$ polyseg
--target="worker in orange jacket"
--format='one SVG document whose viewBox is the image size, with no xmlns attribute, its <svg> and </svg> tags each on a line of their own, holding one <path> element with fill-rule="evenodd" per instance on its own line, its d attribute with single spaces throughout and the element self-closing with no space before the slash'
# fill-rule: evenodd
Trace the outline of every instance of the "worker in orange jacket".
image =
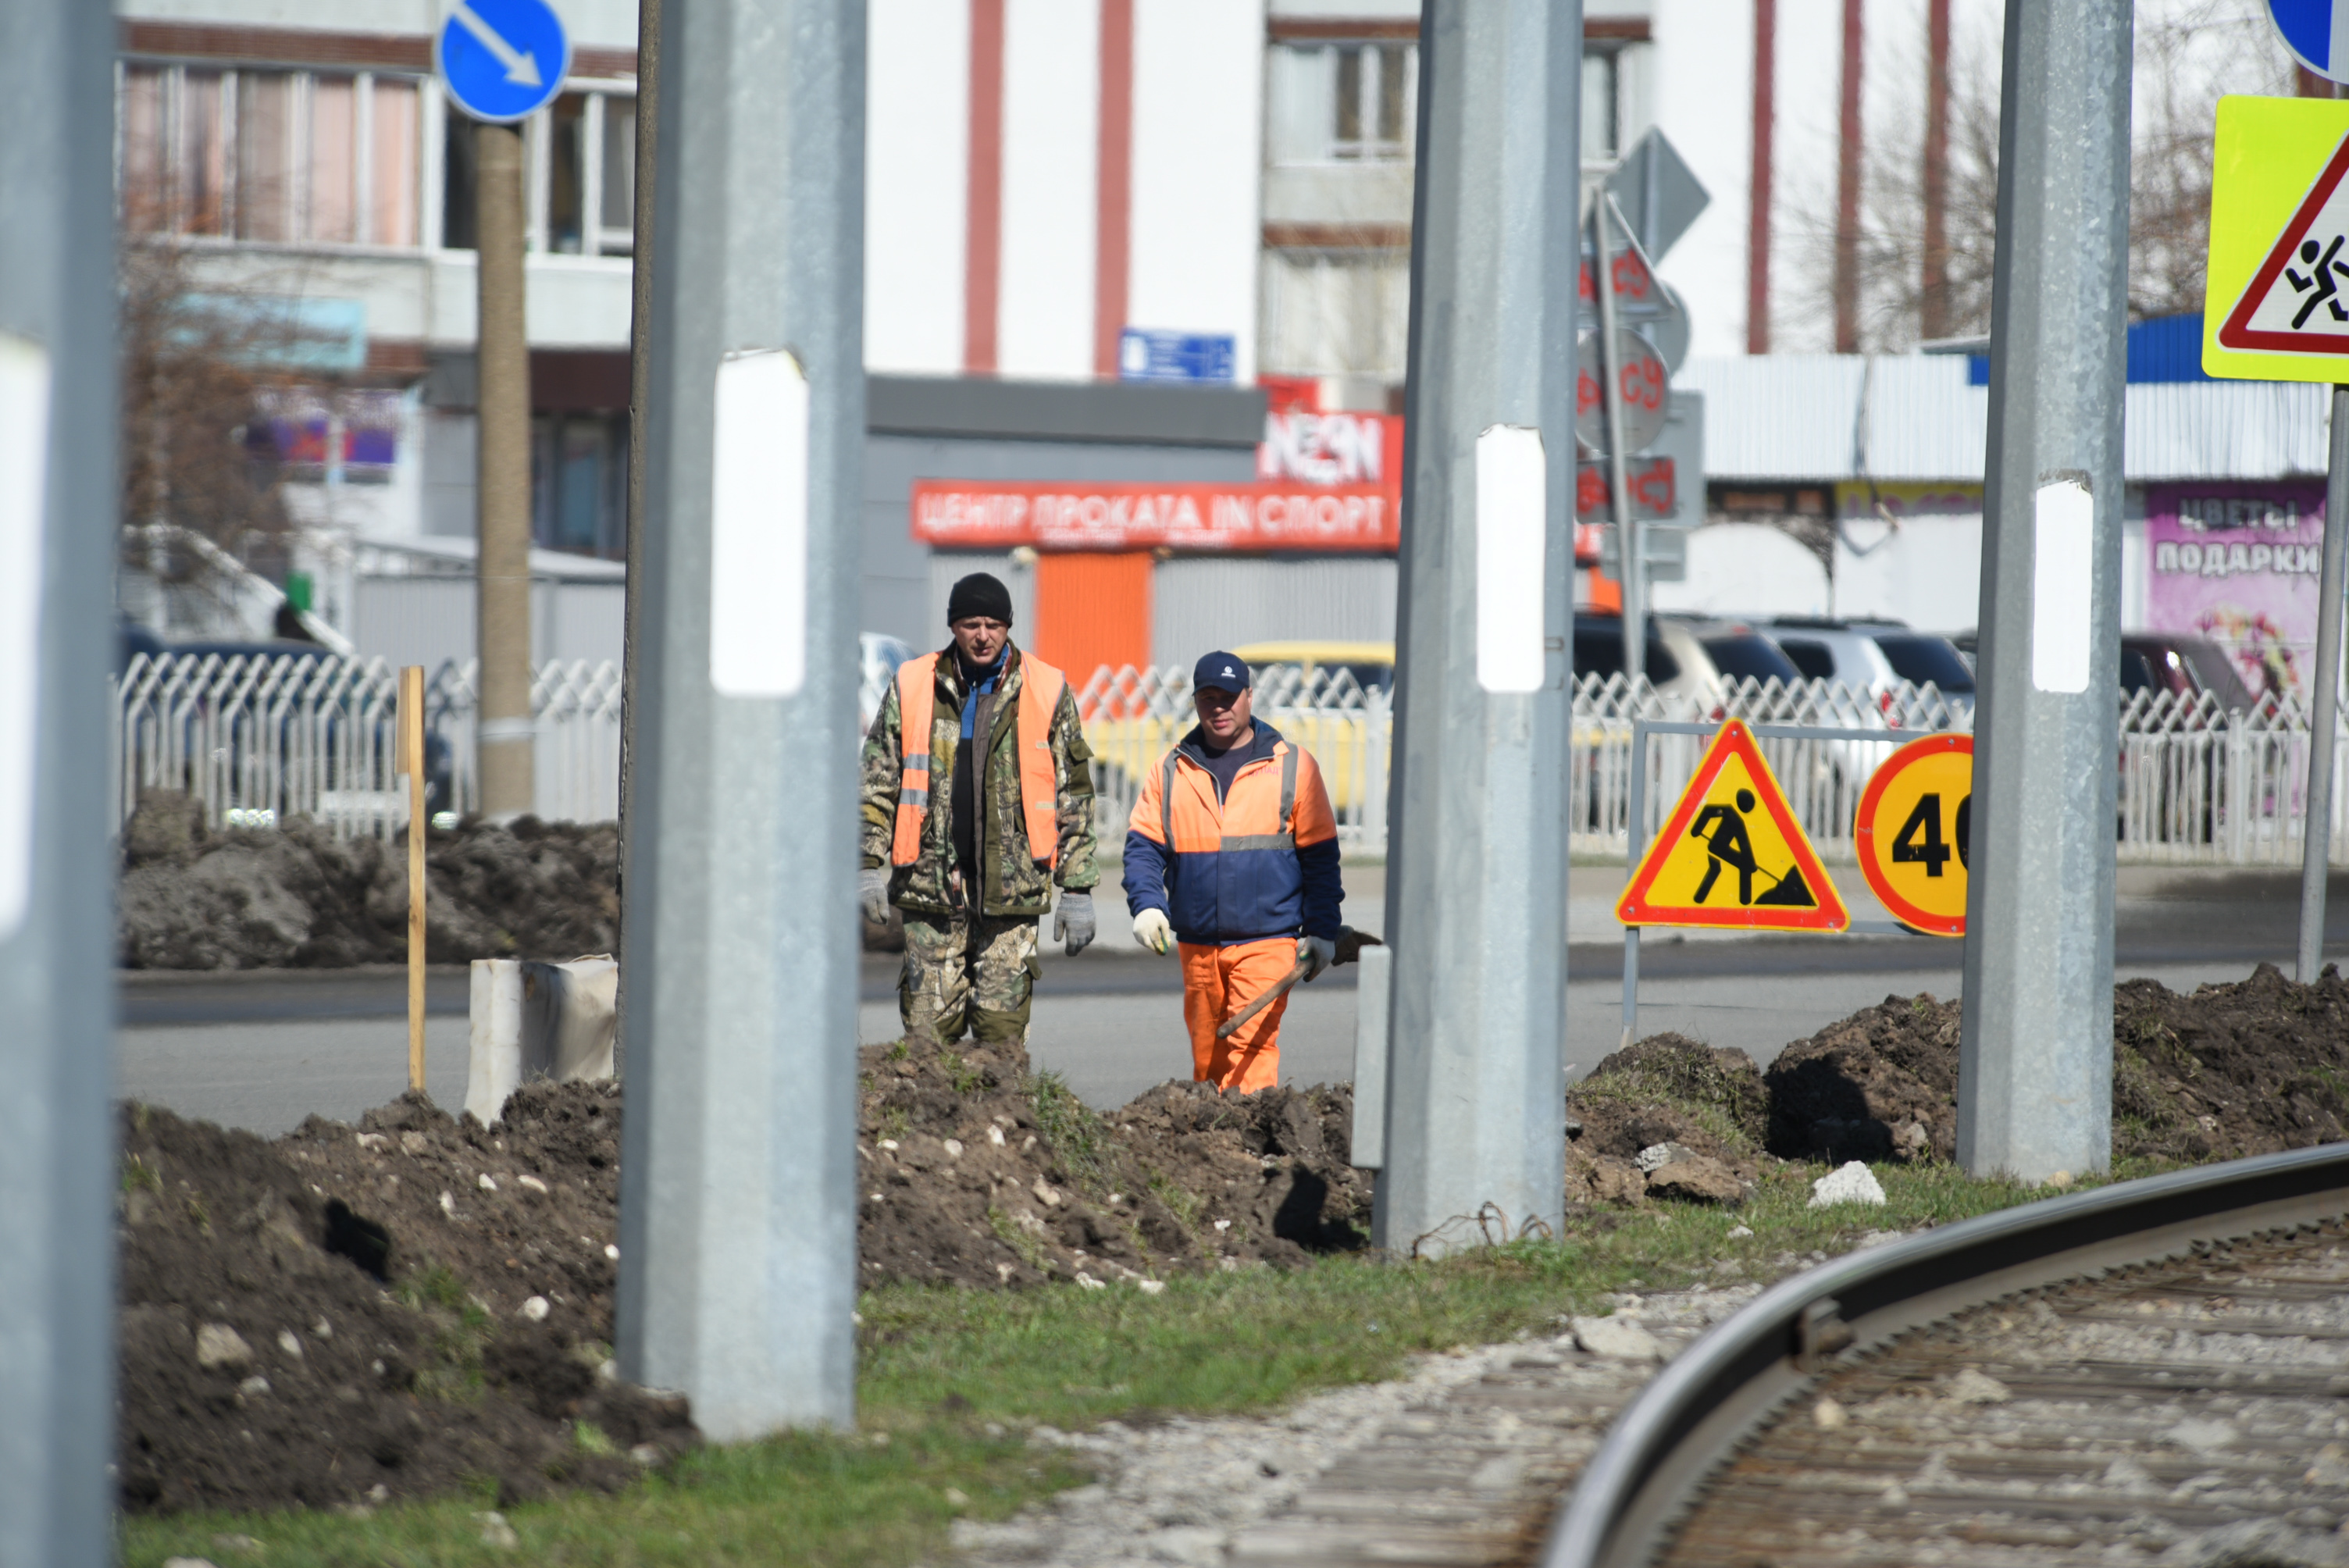
<svg viewBox="0 0 2349 1568">
<path fill-rule="evenodd" d="M 1334 814 L 1313 757 L 1253 716 L 1250 667 L 1236 655 L 1219 650 L 1198 660 L 1192 683 L 1198 722 L 1151 772 L 1130 818 L 1123 859 L 1123 883 L 1138 943 L 1158 954 L 1178 946 L 1185 982 L 1185 1016 L 1194 1051 L 1194 1078 L 1228 1092 L 1254 1092 L 1278 1082 L 1278 1031 L 1288 998 L 1277 999 L 1226 1039 L 1216 1039 L 1216 1028 L 1302 965 L 1309 982 L 1334 961 L 1343 897 Z"/>
</svg>

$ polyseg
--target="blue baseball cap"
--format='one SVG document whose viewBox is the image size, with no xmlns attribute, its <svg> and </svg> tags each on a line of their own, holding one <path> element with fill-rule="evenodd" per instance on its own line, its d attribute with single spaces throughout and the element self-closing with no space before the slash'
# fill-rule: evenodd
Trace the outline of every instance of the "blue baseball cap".
<svg viewBox="0 0 2349 1568">
<path fill-rule="evenodd" d="M 1202 656 L 1195 665 L 1193 686 L 1195 690 L 1211 686 L 1235 694 L 1248 689 L 1251 684 L 1249 665 L 1236 655 L 1224 651 L 1216 651 Z"/>
</svg>

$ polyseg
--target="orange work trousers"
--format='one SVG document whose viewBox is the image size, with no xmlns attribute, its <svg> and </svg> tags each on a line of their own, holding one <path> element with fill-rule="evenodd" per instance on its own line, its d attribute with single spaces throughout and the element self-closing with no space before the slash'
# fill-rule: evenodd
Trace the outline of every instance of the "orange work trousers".
<svg viewBox="0 0 2349 1568">
<path fill-rule="evenodd" d="M 1251 1001 L 1278 984 L 1294 969 L 1298 950 L 1295 937 L 1276 937 L 1226 945 L 1178 944 L 1185 986 L 1184 1010 L 1194 1054 L 1195 1081 L 1211 1082 L 1225 1092 L 1253 1092 L 1276 1086 L 1278 1068 L 1278 1029 L 1289 998 L 1284 994 L 1226 1039 L 1216 1039 L 1216 1029 Z"/>
</svg>

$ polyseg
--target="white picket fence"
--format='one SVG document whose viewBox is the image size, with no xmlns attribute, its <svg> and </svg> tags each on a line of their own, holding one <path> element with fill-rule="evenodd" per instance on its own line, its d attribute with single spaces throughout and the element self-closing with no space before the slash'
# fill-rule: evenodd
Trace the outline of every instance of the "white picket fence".
<svg viewBox="0 0 2349 1568">
<path fill-rule="evenodd" d="M 384 662 L 321 655 L 311 657 L 140 656 L 111 682 L 113 822 L 127 821 L 143 789 L 186 790 L 201 800 L 213 826 L 270 827 L 290 816 L 316 817 L 339 834 L 392 835 L 407 820 L 406 796 L 392 769 L 397 670 Z M 1633 757 L 1633 720 L 1721 718 L 1883 730 L 1878 741 L 1766 740 L 1761 747 L 1805 829 L 1830 858 L 1849 856 L 1853 812 L 1870 771 L 1900 743 L 1922 732 L 1970 726 L 1970 707 L 1927 686 L 1873 692 L 1815 683 L 1744 683 L 1704 704 L 1675 699 L 1616 676 L 1577 683 L 1568 798 L 1572 847 L 1578 854 L 1621 855 L 1627 849 L 1632 768 L 1646 769 L 1644 835 L 1657 832 L 1702 750 L 1702 738 L 1651 735 L 1643 758 Z M 2243 865 L 2298 863 L 2309 738 L 2306 713 L 2289 699 L 2230 713 L 2210 700 L 2143 692 L 2118 704 L 2117 853 L 2126 861 Z M 1385 849 L 1393 717 L 1391 696 L 1340 671 L 1278 670 L 1259 680 L 1255 711 L 1311 751 L 1322 768 L 1348 851 L 1375 855 Z M 536 811 L 546 820 L 607 820 L 616 815 L 621 676 L 613 664 L 543 665 L 534 680 Z M 1118 844 L 1144 777 L 1193 722 L 1187 669 L 1102 666 L 1081 687 L 1078 701 L 1095 762 L 1099 827 L 1105 847 Z M 428 771 L 433 810 L 455 815 L 478 810 L 475 665 L 450 662 L 429 675 L 427 689 Z M 2349 791 L 2337 791 L 2330 832 L 2333 860 L 2349 862 Z"/>
<path fill-rule="evenodd" d="M 110 682 L 112 821 L 126 821 L 146 789 L 186 791 L 200 800 L 214 827 L 271 827 L 294 815 L 316 818 L 339 835 L 391 835 L 408 820 L 407 795 L 394 768 L 398 669 L 381 659 L 357 660 L 322 653 L 316 656 L 139 655 Z M 535 811 L 546 820 L 609 820 L 618 813 L 620 672 L 612 663 L 549 662 L 534 673 Z M 444 821 L 478 809 L 476 664 L 448 662 L 427 676 L 428 801 Z"/>
</svg>

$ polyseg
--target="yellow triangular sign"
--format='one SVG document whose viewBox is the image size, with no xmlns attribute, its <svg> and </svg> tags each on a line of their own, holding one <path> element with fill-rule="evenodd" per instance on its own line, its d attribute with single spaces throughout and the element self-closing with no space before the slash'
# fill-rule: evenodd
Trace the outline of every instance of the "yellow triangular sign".
<svg viewBox="0 0 2349 1568">
<path fill-rule="evenodd" d="M 1658 839 L 1651 845 L 1617 906 L 1617 919 L 1626 925 L 1682 925 L 1839 933 L 1848 927 L 1848 914 L 1744 723 L 1733 718 L 1719 731 Z"/>
</svg>

